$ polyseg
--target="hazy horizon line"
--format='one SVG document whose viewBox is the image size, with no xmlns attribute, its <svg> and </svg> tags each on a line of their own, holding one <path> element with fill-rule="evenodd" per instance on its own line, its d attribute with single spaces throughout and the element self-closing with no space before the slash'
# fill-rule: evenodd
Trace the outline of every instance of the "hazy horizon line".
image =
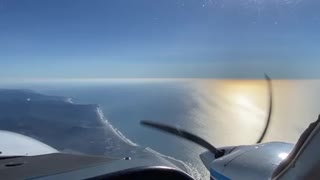
<svg viewBox="0 0 320 180">
<path fill-rule="evenodd" d="M 199 78 L 201 77 L 193 78 L 154 78 L 156 77 L 149 78 L 145 78 L 141 77 L 137 78 L 85 78 L 0 78 L 0 83 L 8 83 L 13 82 L 11 83 L 28 82 L 91 82 L 122 81 L 180 81 L 201 80 L 229 80 L 231 81 L 236 80 L 243 81 L 247 81 L 254 80 L 252 81 L 259 80 L 264 80 L 264 79 L 263 75 L 261 78 L 256 77 L 252 78 L 244 78 L 238 77 L 240 78 L 231 78 L 227 77 L 223 78 L 219 77 L 219 78 L 215 77 L 209 78 L 211 77 Z M 271 77 L 272 80 L 320 80 L 320 78 L 275 78 Z"/>
</svg>

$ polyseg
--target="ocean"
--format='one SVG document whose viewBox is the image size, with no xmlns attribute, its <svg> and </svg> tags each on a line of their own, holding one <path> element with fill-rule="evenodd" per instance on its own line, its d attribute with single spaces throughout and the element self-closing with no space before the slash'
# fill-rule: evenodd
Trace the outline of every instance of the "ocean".
<svg viewBox="0 0 320 180">
<path fill-rule="evenodd" d="M 14 84 L 2 84 L 0 88 L 30 89 L 45 94 L 72 98 L 73 103 L 88 104 L 98 104 L 102 110 L 105 117 L 110 123 L 115 128 L 131 141 L 139 146 L 150 148 L 158 153 L 180 160 L 191 166 L 197 173 L 197 180 L 206 177 L 208 173 L 202 165 L 199 156 L 205 149 L 182 139 L 144 127 L 139 124 L 140 120 L 151 120 L 182 128 L 202 137 L 218 147 L 231 145 L 254 144 L 264 128 L 268 104 L 267 82 L 263 80 L 228 80 L 206 79 L 122 79 L 116 80 L 101 79 L 95 80 L 38 82 Z M 273 86 L 274 100 L 271 124 L 264 141 L 283 141 L 295 143 L 308 124 L 315 120 L 320 112 L 320 107 L 317 102 L 320 97 L 320 80 L 273 80 Z"/>
</svg>

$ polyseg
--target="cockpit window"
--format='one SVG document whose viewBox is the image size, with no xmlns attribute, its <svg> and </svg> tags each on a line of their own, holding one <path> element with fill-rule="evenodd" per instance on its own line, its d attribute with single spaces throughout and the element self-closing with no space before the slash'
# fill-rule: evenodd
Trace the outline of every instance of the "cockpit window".
<svg viewBox="0 0 320 180">
<path fill-rule="evenodd" d="M 199 136 L 218 147 L 248 144 L 256 142 L 264 127 L 268 106 L 268 86 L 264 77 L 264 72 L 272 78 L 274 103 L 270 126 L 263 141 L 282 141 L 296 143 L 304 129 L 319 113 L 318 105 L 315 99 L 319 99 L 320 35 L 320 1 L 314 0 L 124 0 L 93 0 L 89 1 L 59 0 L 52 1 L 34 0 L 25 1 L 13 0 L 0 0 L 0 131 L 15 133 L 34 139 L 58 152 L 121 158 L 139 156 L 142 151 L 169 159 L 175 164 L 197 179 L 208 177 L 208 172 L 198 157 L 203 152 L 202 148 L 194 144 L 149 130 L 140 125 L 140 120 L 151 120 L 187 130 Z M 11 141 L 2 141 L 0 136 L 0 152 L 9 155 L 28 155 L 38 149 L 25 145 L 23 140 Z"/>
</svg>

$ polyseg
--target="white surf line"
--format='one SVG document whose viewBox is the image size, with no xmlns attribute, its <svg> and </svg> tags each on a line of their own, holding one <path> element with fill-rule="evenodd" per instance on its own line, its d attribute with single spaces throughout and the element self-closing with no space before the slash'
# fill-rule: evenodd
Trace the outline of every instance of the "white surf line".
<svg viewBox="0 0 320 180">
<path fill-rule="evenodd" d="M 109 121 L 105 118 L 103 113 L 100 107 L 98 107 L 97 106 L 96 111 L 98 115 L 100 120 L 105 124 L 110 127 L 113 132 L 117 135 L 118 135 L 119 138 L 122 139 L 122 140 L 130 145 L 135 146 L 140 146 L 138 145 L 137 144 L 133 142 L 122 134 L 119 130 L 113 127 Z"/>
<path fill-rule="evenodd" d="M 187 163 L 170 156 L 164 155 L 154 150 L 149 147 L 146 148 L 146 150 L 158 156 L 172 160 L 177 162 L 183 165 L 189 175 L 198 180 L 202 179 L 204 178 L 201 173 L 198 172 L 197 168 L 193 167 L 194 166 L 190 163 L 187 164 Z M 96 110 L 100 120 L 106 125 L 110 127 L 113 132 L 121 139 L 128 144 L 136 147 L 139 146 L 139 145 L 133 142 L 122 134 L 118 129 L 114 128 L 110 122 L 106 119 L 103 112 L 100 107 L 96 107 L 98 108 Z"/>
</svg>

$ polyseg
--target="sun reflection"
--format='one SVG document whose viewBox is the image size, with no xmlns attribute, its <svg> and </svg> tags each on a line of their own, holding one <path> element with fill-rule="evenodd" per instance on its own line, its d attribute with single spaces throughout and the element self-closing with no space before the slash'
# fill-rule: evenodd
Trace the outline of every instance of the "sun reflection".
<svg viewBox="0 0 320 180">
<path fill-rule="evenodd" d="M 251 107 L 253 106 L 251 100 L 250 102 L 249 98 L 244 95 L 240 94 L 236 96 L 235 95 L 234 101 L 235 99 L 235 103 L 241 106 L 247 107 Z"/>
<path fill-rule="evenodd" d="M 197 92 L 194 94 L 199 104 L 199 108 L 195 109 L 193 113 L 194 118 L 198 120 L 201 125 L 199 131 L 212 132 L 212 133 L 206 135 L 213 139 L 215 143 L 219 142 L 223 145 L 246 144 L 255 142 L 258 137 L 260 132 L 264 125 L 265 121 L 265 113 L 264 109 L 266 109 L 267 92 L 265 86 L 264 81 L 250 80 L 207 80 L 197 84 Z M 203 130 L 203 128 L 210 128 L 210 130 Z"/>
<path fill-rule="evenodd" d="M 191 113 L 191 118 L 197 123 L 195 128 L 193 123 L 192 125 L 197 134 L 212 140 L 212 143 L 218 146 L 225 145 L 235 145 L 255 143 L 265 125 L 268 108 L 268 90 L 266 80 L 226 80 L 208 79 L 206 80 L 198 80 L 191 82 L 194 89 L 193 94 L 195 101 L 195 107 Z M 295 142 L 299 137 L 302 131 L 307 127 L 308 123 L 312 122 L 319 112 L 319 107 L 314 99 L 319 99 L 320 81 L 316 80 L 273 80 L 273 110 L 271 118 L 271 123 L 264 141 L 278 141 Z"/>
</svg>

